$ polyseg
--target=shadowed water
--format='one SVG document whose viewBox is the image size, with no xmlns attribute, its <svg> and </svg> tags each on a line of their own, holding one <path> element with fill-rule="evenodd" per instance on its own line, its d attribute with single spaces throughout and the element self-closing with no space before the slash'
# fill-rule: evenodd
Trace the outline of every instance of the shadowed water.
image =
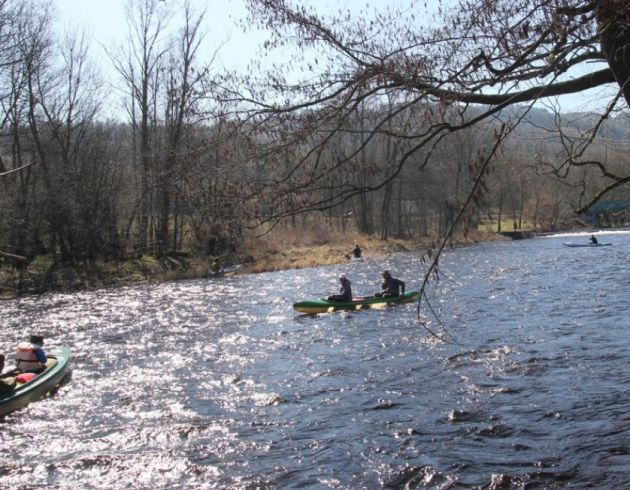
<svg viewBox="0 0 630 490">
<path fill-rule="evenodd" d="M 441 260 L 441 279 L 430 288 L 429 299 L 443 326 L 424 310 L 433 331 L 452 334 L 460 344 L 442 344 L 416 323 L 415 304 L 378 310 L 302 316 L 292 310 L 291 303 L 335 292 L 340 271 L 352 279 L 355 295 L 378 291 L 381 269 L 388 268 L 407 282 L 407 290 L 418 289 L 427 266 L 418 254 L 400 254 L 383 261 L 369 260 L 340 266 L 69 294 L 53 294 L 1 303 L 0 350 L 8 354 L 31 330 L 45 333 L 48 346 L 67 344 L 73 349 L 73 377 L 54 397 L 31 404 L 0 422 L 0 488 L 248 488 L 622 488 L 630 478 L 630 400 L 627 303 L 630 296 L 630 234 L 605 236 L 614 246 L 596 249 L 564 248 L 560 237 L 482 244 L 446 251 Z"/>
</svg>

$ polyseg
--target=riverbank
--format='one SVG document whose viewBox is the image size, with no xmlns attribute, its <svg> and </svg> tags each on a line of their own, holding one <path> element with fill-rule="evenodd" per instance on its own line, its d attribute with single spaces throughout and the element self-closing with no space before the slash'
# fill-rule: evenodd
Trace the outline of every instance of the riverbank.
<svg viewBox="0 0 630 490">
<path fill-rule="evenodd" d="M 88 289 L 118 287 L 139 283 L 171 281 L 207 277 L 212 257 L 183 254 L 173 254 L 160 259 L 147 255 L 140 256 L 123 261 L 99 261 L 75 265 L 65 265 L 55 264 L 51 256 L 39 256 L 24 269 L 19 270 L 7 263 L 0 264 L 0 298 L 10 298 L 22 295 L 39 294 L 51 291 L 78 291 Z M 347 261 L 355 244 L 359 244 L 366 258 L 380 258 L 397 253 L 428 250 L 437 244 L 429 238 L 408 240 L 392 239 L 385 241 L 353 233 L 340 234 L 324 236 L 299 236 L 290 238 L 280 235 L 263 237 L 256 241 L 244 246 L 233 254 L 222 259 L 222 265 L 242 264 L 238 274 L 256 273 L 339 264 Z M 504 239 L 495 233 L 478 232 L 471 236 L 454 238 L 451 244 L 455 246 L 467 243 Z"/>
</svg>

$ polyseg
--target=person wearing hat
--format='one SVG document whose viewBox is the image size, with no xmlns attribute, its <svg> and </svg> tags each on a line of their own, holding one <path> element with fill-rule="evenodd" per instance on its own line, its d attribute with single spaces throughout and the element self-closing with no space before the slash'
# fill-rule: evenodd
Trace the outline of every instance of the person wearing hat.
<svg viewBox="0 0 630 490">
<path fill-rule="evenodd" d="M 335 295 L 332 295 L 327 298 L 330 301 L 352 301 L 352 297 L 351 284 L 350 280 L 347 279 L 345 275 L 340 275 L 339 280 L 341 285 L 339 294 Z"/>
<path fill-rule="evenodd" d="M 355 258 L 361 258 L 362 256 L 362 252 L 358 244 L 357 243 L 352 251 L 352 257 Z"/>
<path fill-rule="evenodd" d="M 377 297 L 399 296 L 401 294 L 405 295 L 405 283 L 401 280 L 393 277 L 389 271 L 386 270 L 382 272 L 383 281 L 381 285 L 382 292 L 375 293 L 376 298 Z"/>
<path fill-rule="evenodd" d="M 43 349 L 44 339 L 42 335 L 35 334 L 31 334 L 28 342 L 21 342 L 18 344 L 14 359 L 15 357 L 16 368 L 23 372 L 38 372 L 45 368 L 47 360 L 47 357 Z"/>
</svg>

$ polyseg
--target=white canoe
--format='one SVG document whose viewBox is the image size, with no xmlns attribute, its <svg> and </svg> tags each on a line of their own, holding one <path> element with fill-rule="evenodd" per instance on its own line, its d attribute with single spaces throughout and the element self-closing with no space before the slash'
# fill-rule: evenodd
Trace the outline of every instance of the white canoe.
<svg viewBox="0 0 630 490">
<path fill-rule="evenodd" d="M 567 247 L 595 247 L 610 246 L 613 244 L 611 243 L 566 243 L 566 242 L 562 244 Z"/>
</svg>

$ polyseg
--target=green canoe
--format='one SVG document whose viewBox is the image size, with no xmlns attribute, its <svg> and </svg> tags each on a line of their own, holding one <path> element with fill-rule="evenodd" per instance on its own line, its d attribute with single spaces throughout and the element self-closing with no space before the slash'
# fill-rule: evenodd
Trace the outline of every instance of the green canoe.
<svg viewBox="0 0 630 490">
<path fill-rule="evenodd" d="M 45 371 L 37 375 L 34 379 L 23 384 L 18 384 L 14 391 L 10 394 L 0 395 L 0 417 L 24 407 L 29 403 L 43 397 L 52 390 L 59 386 L 68 373 L 71 356 L 69 347 L 58 347 L 47 354 L 48 360 Z M 1 378 L 13 377 L 20 372 L 13 370 L 2 373 Z"/>
<path fill-rule="evenodd" d="M 417 301 L 419 297 L 419 291 L 408 292 L 403 295 L 391 297 L 358 297 L 349 302 L 331 301 L 320 299 L 295 303 L 292 308 L 302 313 L 313 314 L 331 312 L 341 310 L 357 310 L 367 308 L 378 308 L 390 305 Z"/>
</svg>

